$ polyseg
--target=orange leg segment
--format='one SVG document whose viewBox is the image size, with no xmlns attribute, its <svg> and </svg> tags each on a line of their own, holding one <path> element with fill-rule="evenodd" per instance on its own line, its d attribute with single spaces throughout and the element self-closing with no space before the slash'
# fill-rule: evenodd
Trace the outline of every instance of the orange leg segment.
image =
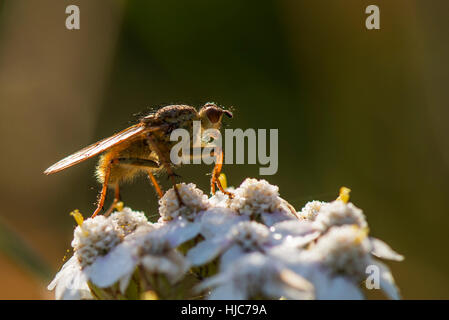
<svg viewBox="0 0 449 320">
<path fill-rule="evenodd" d="M 170 164 L 155 142 L 152 136 L 148 134 L 148 141 L 150 145 L 150 146 L 156 153 L 161 161 L 161 162 L 163 166 L 166 170 L 170 179 L 171 179 L 173 186 L 175 192 L 179 203 L 180 205 L 184 203 L 183 202 L 179 192 L 177 184 L 176 185 L 175 175 L 170 165 Z"/>
<path fill-rule="evenodd" d="M 112 164 L 112 160 L 111 163 L 106 167 L 103 185 L 102 184 L 102 189 L 99 195 L 99 197 L 96 210 L 94 212 L 91 217 L 92 218 L 94 218 L 102 209 L 103 208 L 106 196 L 108 185 L 110 174 Z"/>
<path fill-rule="evenodd" d="M 108 209 L 104 214 L 104 216 L 108 216 L 112 212 L 116 205 L 120 200 L 120 194 L 119 183 L 116 183 L 115 188 L 115 192 L 114 199 L 111 205 Z"/>
<path fill-rule="evenodd" d="M 213 170 L 210 185 L 211 183 L 211 193 L 215 195 L 216 188 L 215 190 L 215 186 L 217 186 L 221 192 L 227 195 L 231 198 L 235 197 L 234 196 L 231 192 L 225 191 L 221 184 L 220 180 L 218 179 L 220 175 L 223 163 L 223 153 L 221 149 L 220 148 L 216 154 L 215 153 L 216 158 L 215 165 Z"/>
<path fill-rule="evenodd" d="M 148 176 L 156 191 L 160 199 L 163 195 L 163 192 L 160 186 L 154 176 L 149 169 L 148 171 L 147 169 L 148 175 Z"/>
</svg>

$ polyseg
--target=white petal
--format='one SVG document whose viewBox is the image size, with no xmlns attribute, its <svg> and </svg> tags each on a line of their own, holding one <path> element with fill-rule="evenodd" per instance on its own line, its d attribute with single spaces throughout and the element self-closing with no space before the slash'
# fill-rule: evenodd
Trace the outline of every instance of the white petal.
<svg viewBox="0 0 449 320">
<path fill-rule="evenodd" d="M 274 224 L 271 229 L 273 232 L 278 233 L 282 235 L 301 236 L 315 231 L 311 222 L 303 220 L 287 220 L 289 221 L 284 221 Z"/>
<path fill-rule="evenodd" d="M 342 276 L 333 276 L 326 274 L 321 273 L 323 275 L 315 278 L 313 282 L 315 286 L 316 299 L 321 300 L 363 300 L 364 298 L 358 285 L 353 282 L 347 278 Z"/>
<path fill-rule="evenodd" d="M 174 248 L 194 238 L 199 234 L 201 226 L 199 222 L 189 222 L 184 219 L 177 219 L 179 220 L 169 222 L 165 225 L 159 229 L 164 233 L 170 243 L 170 245 Z"/>
<path fill-rule="evenodd" d="M 226 270 L 229 266 L 231 264 L 242 257 L 245 256 L 246 253 L 242 250 L 240 246 L 236 245 L 232 245 L 221 257 L 220 262 L 220 270 Z"/>
<path fill-rule="evenodd" d="M 201 234 L 206 238 L 212 238 L 218 235 L 227 233 L 231 227 L 239 222 L 243 221 L 248 220 L 248 217 L 236 215 L 232 210 L 224 208 L 213 208 L 205 212 L 201 218 Z"/>
<path fill-rule="evenodd" d="M 311 222 L 302 220 L 290 220 L 274 224 L 270 229 L 274 244 L 279 244 L 286 245 L 292 247 L 301 248 L 303 247 L 320 236 L 320 232 L 314 230 Z"/>
<path fill-rule="evenodd" d="M 280 246 L 273 246 L 273 247 L 266 250 L 266 255 L 275 260 L 281 260 L 282 262 L 286 262 L 283 257 L 290 258 L 293 256 L 297 256 L 297 252 L 298 250 L 292 247 L 288 246 L 278 245 Z M 285 259 L 288 260 L 290 259 Z"/>
<path fill-rule="evenodd" d="M 90 290 L 87 284 L 87 278 L 82 270 L 76 257 L 72 256 L 63 266 L 57 274 L 52 282 L 48 285 L 47 289 L 51 290 L 55 289 L 55 299 L 60 300 L 60 299 L 69 300 L 89 299 L 93 297 L 90 293 Z"/>
<path fill-rule="evenodd" d="M 285 269 L 281 270 L 279 276 L 281 281 L 269 281 L 263 286 L 263 290 L 267 297 L 277 298 L 281 297 L 285 297 L 286 299 L 301 300 L 309 300 L 314 298 L 314 288 L 312 284 L 307 280 L 293 271 L 283 268 Z"/>
<path fill-rule="evenodd" d="M 297 264 L 293 270 L 311 282 L 315 289 L 315 299 L 320 300 L 362 300 L 364 297 L 358 285 L 346 277 L 329 273 L 326 269 L 322 268 L 318 263 L 308 263 L 304 264 Z"/>
<path fill-rule="evenodd" d="M 372 248 L 372 249 L 371 253 L 377 257 L 390 260 L 398 261 L 402 261 L 404 258 L 403 256 L 397 253 L 387 244 L 381 240 L 371 237 L 370 240 Z"/>
<path fill-rule="evenodd" d="M 267 213 L 262 213 L 261 216 L 263 221 L 265 225 L 269 226 L 269 227 L 277 223 L 284 221 L 292 220 L 296 218 L 284 212 L 278 211 L 279 212 Z"/>
<path fill-rule="evenodd" d="M 105 288 L 110 286 L 133 273 L 136 265 L 136 260 L 132 254 L 132 244 L 125 242 L 119 245 L 106 255 L 101 257 L 98 257 L 92 265 L 88 267 L 89 269 L 89 279 L 97 286 L 101 288 Z"/>
<path fill-rule="evenodd" d="M 380 270 L 380 289 L 391 299 L 395 300 L 399 300 L 400 298 L 399 290 L 388 267 L 384 264 L 378 261 L 373 259 L 374 264 L 378 266 Z"/>
<path fill-rule="evenodd" d="M 175 267 L 173 263 L 168 259 L 162 256 L 155 256 L 147 255 L 142 258 L 141 262 L 143 266 L 148 272 L 153 273 L 161 273 L 165 274 L 165 273 L 169 274 L 172 273 L 174 267 Z"/>
<path fill-rule="evenodd" d="M 143 266 L 147 272 L 157 274 L 161 274 L 165 275 L 172 284 L 175 283 L 183 277 L 185 273 L 188 269 L 188 264 L 184 263 L 180 263 L 179 261 L 173 261 L 167 257 L 161 256 L 155 256 L 147 255 L 142 258 L 141 262 Z"/>
<path fill-rule="evenodd" d="M 320 232 L 315 232 L 302 236 L 298 236 L 294 237 L 290 236 L 286 236 L 286 237 L 281 239 L 280 243 L 283 245 L 288 246 L 295 248 L 302 248 L 316 239 L 320 236 Z"/>
<path fill-rule="evenodd" d="M 60 280 L 64 277 L 77 270 L 80 270 L 80 266 L 75 256 L 72 256 L 62 267 L 60 271 L 56 274 L 55 278 L 52 281 L 47 287 L 47 289 L 51 291 L 51 290 L 55 289 L 55 288 Z"/>
<path fill-rule="evenodd" d="M 283 268 L 280 272 L 280 277 L 283 282 L 289 286 L 298 290 L 310 292 L 314 290 L 314 288 L 312 284 L 307 280 L 298 274 L 286 268 Z"/>
<path fill-rule="evenodd" d="M 85 274 L 81 272 L 77 272 L 79 273 L 76 273 L 72 281 L 72 283 L 71 287 L 67 288 L 64 292 L 62 299 L 65 300 L 73 300 L 88 299 L 92 299 L 93 297 L 87 284 L 87 280 Z"/>
<path fill-rule="evenodd" d="M 205 264 L 213 260 L 227 248 L 228 242 L 225 237 L 218 237 L 220 238 L 207 239 L 199 243 L 187 253 L 187 258 L 191 263 L 192 265 L 197 266 Z"/>
<path fill-rule="evenodd" d="M 264 292 L 267 297 L 276 298 L 283 297 L 290 300 L 310 300 L 314 298 L 313 291 L 301 291 L 284 284 L 277 284 L 273 285 L 264 286 Z"/>
</svg>

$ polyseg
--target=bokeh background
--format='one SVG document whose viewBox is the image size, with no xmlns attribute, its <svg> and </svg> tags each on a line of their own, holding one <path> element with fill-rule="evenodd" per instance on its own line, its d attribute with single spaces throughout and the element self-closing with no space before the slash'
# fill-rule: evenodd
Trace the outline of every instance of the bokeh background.
<svg viewBox="0 0 449 320">
<path fill-rule="evenodd" d="M 448 1 L 442 0 L 349 1 L 297 0 L 249 1 L 202 1 L 0 0 L 0 169 L 0 299 L 40 299 L 53 298 L 44 288 L 61 265 L 70 244 L 75 223 L 68 213 L 77 207 L 88 217 L 92 212 L 99 187 L 93 175 L 96 160 L 92 159 L 53 176 L 43 176 L 42 171 L 54 162 L 76 150 L 126 127 L 134 120 L 133 114 L 152 106 L 174 103 L 183 103 L 198 106 L 208 101 L 234 107 L 235 118 L 227 123 L 229 128 L 279 128 L 279 172 L 264 178 L 280 187 L 281 194 L 299 210 L 309 199 L 333 200 L 342 185 L 352 188 L 351 200 L 365 211 L 374 236 L 381 238 L 406 257 L 405 262 L 389 264 L 405 299 L 449 299 L 449 198 L 449 89 Z M 123 188 L 125 204 L 157 218 L 157 197 L 145 178 Z M 258 177 L 258 165 L 225 165 L 229 185 L 239 185 L 245 177 Z M 190 166 L 179 171 L 183 181 L 193 182 L 207 191 L 210 166 Z M 381 30 L 369 31 L 365 28 L 365 7 L 375 2 L 381 9 Z M 70 31 L 65 28 L 65 6 L 77 4 L 81 11 L 81 30 Z"/>
</svg>

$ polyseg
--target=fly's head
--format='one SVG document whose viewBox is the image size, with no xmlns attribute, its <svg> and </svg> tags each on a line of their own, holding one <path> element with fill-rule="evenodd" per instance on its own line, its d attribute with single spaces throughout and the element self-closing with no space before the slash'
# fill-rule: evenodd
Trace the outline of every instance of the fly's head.
<svg viewBox="0 0 449 320">
<path fill-rule="evenodd" d="M 220 129 L 222 121 L 223 116 L 225 115 L 229 118 L 233 118 L 233 114 L 229 111 L 223 109 L 219 107 L 214 103 L 206 103 L 198 112 L 201 122 L 203 130 L 212 129 Z"/>
</svg>

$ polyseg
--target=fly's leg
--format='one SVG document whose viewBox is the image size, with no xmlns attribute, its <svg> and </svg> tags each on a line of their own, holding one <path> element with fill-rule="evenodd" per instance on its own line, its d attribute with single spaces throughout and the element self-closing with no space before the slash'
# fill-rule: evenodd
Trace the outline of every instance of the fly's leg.
<svg viewBox="0 0 449 320">
<path fill-rule="evenodd" d="M 106 196 L 107 190 L 110 174 L 111 168 L 114 162 L 117 162 L 113 159 L 108 165 L 105 170 L 104 180 L 103 183 L 102 188 L 100 192 L 96 210 L 94 212 L 90 218 L 94 218 L 103 208 Z"/>
<path fill-rule="evenodd" d="M 164 194 L 161 188 L 156 179 L 152 173 L 150 169 L 147 170 L 148 176 L 160 199 L 163 195 Z"/>
<path fill-rule="evenodd" d="M 234 196 L 231 192 L 225 191 L 219 179 L 221 172 L 223 161 L 223 151 L 217 147 L 216 148 L 217 152 L 214 151 L 212 154 L 215 158 L 215 165 L 211 175 L 211 182 L 210 180 L 211 192 L 213 194 L 215 194 L 216 190 L 216 185 L 220 191 L 227 195 L 231 198 L 235 197 Z M 201 158 L 202 154 L 201 152 L 201 148 L 200 147 L 200 152 L 196 158 L 194 155 L 190 155 L 190 160 L 193 161 L 197 158 Z M 192 153 L 195 154 L 195 148 Z"/>
<path fill-rule="evenodd" d="M 120 194 L 119 183 L 116 183 L 115 187 L 114 198 L 113 202 L 109 208 L 104 214 L 104 216 L 108 216 L 113 210 L 120 201 Z"/>
<path fill-rule="evenodd" d="M 217 147 L 218 151 L 214 154 L 216 159 L 214 168 L 212 172 L 211 181 L 210 183 L 211 187 L 211 193 L 215 195 L 216 188 L 215 190 L 215 186 L 217 186 L 221 192 L 229 196 L 229 198 L 233 198 L 234 194 L 230 192 L 224 190 L 219 179 L 218 179 L 220 175 L 223 163 L 223 153 L 221 149 Z"/>
<path fill-rule="evenodd" d="M 162 190 L 154 176 L 151 171 L 151 169 L 155 169 L 160 167 L 160 164 L 154 160 L 137 158 L 118 158 L 119 163 L 121 164 L 138 167 L 142 167 L 145 168 L 148 174 L 149 178 L 159 197 L 160 198 L 161 198 L 163 194 Z"/>
<path fill-rule="evenodd" d="M 173 171 L 170 164 L 163 154 L 162 153 L 151 135 L 148 135 L 148 141 L 152 150 L 154 150 L 161 161 L 162 166 L 163 166 L 172 182 L 179 204 L 180 205 L 184 204 L 183 203 L 183 202 L 178 189 L 178 186 L 175 179 L 176 175 Z"/>
<path fill-rule="evenodd" d="M 99 197 L 96 210 L 94 212 L 91 217 L 95 217 L 102 209 L 105 201 L 110 174 L 112 165 L 120 164 L 138 167 L 157 168 L 161 165 L 155 161 L 147 159 L 133 158 L 117 158 L 112 160 L 111 160 L 105 171 L 104 182 Z M 110 214 L 120 200 L 119 184 L 117 183 L 115 186 L 115 192 L 114 201 L 105 214 L 106 216 Z M 159 189 L 155 186 L 157 193 Z"/>
</svg>

